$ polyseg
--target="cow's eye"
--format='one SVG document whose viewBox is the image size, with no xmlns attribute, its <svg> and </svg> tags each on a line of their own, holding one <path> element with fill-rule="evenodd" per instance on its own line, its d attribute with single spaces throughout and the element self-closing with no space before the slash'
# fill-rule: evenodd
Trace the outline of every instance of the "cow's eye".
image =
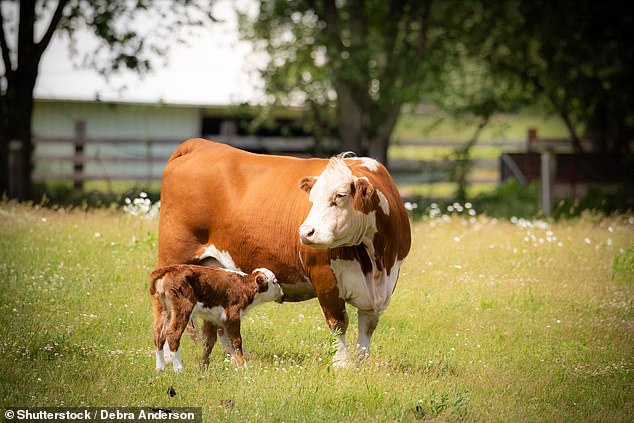
<svg viewBox="0 0 634 423">
<path fill-rule="evenodd" d="M 331 206 L 335 207 L 341 205 L 343 200 L 347 195 L 347 193 L 345 192 L 340 192 L 336 193 L 331 203 Z"/>
</svg>

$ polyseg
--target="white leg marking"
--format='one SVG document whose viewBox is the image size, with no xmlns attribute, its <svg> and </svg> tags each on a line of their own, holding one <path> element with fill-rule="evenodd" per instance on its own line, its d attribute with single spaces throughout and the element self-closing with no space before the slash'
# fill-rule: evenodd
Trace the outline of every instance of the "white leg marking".
<svg viewBox="0 0 634 423">
<path fill-rule="evenodd" d="M 332 359 L 332 366 L 339 368 L 344 368 L 349 366 L 350 362 L 350 355 L 347 346 L 345 338 L 345 334 L 340 334 L 337 338 L 336 344 L 337 350 L 335 354 Z"/>
<path fill-rule="evenodd" d="M 180 354 L 180 349 L 175 352 L 172 353 L 172 359 L 174 367 L 174 372 L 177 373 L 182 373 L 183 371 L 183 366 Z"/>
<path fill-rule="evenodd" d="M 168 342 L 165 342 L 164 347 L 164 363 L 169 364 L 173 362 L 171 353 Z"/>
<path fill-rule="evenodd" d="M 373 333 L 379 321 L 379 314 L 369 311 L 358 310 L 358 337 L 357 344 L 359 359 L 362 360 L 368 356 L 370 352 L 370 344 Z"/>
<path fill-rule="evenodd" d="M 161 351 L 155 351 L 156 359 L 156 370 L 159 371 L 164 371 L 166 367 L 166 364 L 164 358 L 164 354 L 163 350 L 159 350 Z"/>
</svg>

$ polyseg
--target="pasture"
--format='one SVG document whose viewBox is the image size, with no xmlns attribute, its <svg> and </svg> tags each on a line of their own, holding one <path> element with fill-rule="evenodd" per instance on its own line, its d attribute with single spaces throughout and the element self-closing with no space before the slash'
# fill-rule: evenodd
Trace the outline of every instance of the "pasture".
<svg viewBox="0 0 634 423">
<path fill-rule="evenodd" d="M 627 215 L 608 217 L 590 214 L 571 221 L 551 222 L 494 219 L 466 214 L 448 216 L 438 212 L 413 224 L 413 249 L 405 263 L 391 305 L 383 315 L 373 338 L 372 355 L 358 370 L 329 368 L 330 337 L 317 301 L 266 305 L 252 311 L 243 321 L 244 346 L 253 355 L 247 369 L 238 371 L 216 346 L 208 371 L 198 368 L 203 346 L 183 337 L 184 374 L 155 373 L 148 276 L 154 265 L 157 246 L 157 221 L 127 214 L 116 208 L 90 211 L 41 208 L 0 202 L 0 406 L 202 406 L 204 421 L 588 421 L 634 421 L 634 217 Z M 350 309 L 349 341 L 356 340 L 356 312 Z M 177 393 L 172 399 L 165 393 L 171 384 Z"/>
</svg>

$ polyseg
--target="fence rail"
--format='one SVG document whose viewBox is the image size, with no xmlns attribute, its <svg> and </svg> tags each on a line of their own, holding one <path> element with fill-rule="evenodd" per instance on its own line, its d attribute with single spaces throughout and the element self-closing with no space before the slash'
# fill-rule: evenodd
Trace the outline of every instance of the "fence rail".
<svg viewBox="0 0 634 423">
<path fill-rule="evenodd" d="M 96 180 L 114 180 L 151 181 L 160 180 L 164 166 L 174 149 L 180 144 L 181 140 L 171 139 L 139 139 L 125 138 L 117 139 L 77 137 L 73 138 L 49 137 L 35 137 L 34 172 L 33 179 L 38 182 L 67 180 L 73 182 L 76 188 L 82 188 L 85 181 Z M 316 145 L 311 137 L 283 138 L 279 137 L 235 136 L 233 137 L 212 137 L 217 141 L 226 143 L 250 152 L 305 157 L 330 157 L 338 152 L 335 143 L 326 140 L 322 145 Z M 391 173 L 398 184 L 412 184 L 449 182 L 449 175 L 453 162 L 447 159 L 434 160 L 395 159 L 389 163 Z M 494 174 L 490 177 L 476 177 L 470 181 L 474 183 L 496 183 L 499 179 L 496 173 L 498 165 L 497 159 L 478 159 L 473 161 L 475 167 L 490 169 Z M 430 146 L 417 143 L 418 148 L 433 148 L 438 145 L 434 143 Z M 446 142 L 443 146 L 453 146 L 458 144 Z"/>
</svg>

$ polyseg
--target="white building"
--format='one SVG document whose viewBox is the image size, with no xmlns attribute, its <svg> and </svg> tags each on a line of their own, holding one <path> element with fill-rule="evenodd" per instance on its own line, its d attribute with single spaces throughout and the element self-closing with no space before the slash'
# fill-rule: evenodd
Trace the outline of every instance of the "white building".
<svg viewBox="0 0 634 423">
<path fill-rule="evenodd" d="M 120 180 L 154 180 L 159 179 L 167 159 L 178 144 L 191 137 L 203 137 L 233 144 L 253 151 L 275 149 L 274 144 L 282 145 L 282 150 L 291 144 L 299 151 L 310 147 L 312 139 L 308 138 L 299 125 L 300 109 L 276 110 L 270 127 L 261 127 L 253 134 L 248 126 L 261 109 L 244 105 L 232 106 L 220 106 L 127 102 L 49 99 L 35 99 L 32 127 L 35 145 L 34 164 L 34 181 L 70 180 L 81 181 L 93 179 Z"/>
</svg>

